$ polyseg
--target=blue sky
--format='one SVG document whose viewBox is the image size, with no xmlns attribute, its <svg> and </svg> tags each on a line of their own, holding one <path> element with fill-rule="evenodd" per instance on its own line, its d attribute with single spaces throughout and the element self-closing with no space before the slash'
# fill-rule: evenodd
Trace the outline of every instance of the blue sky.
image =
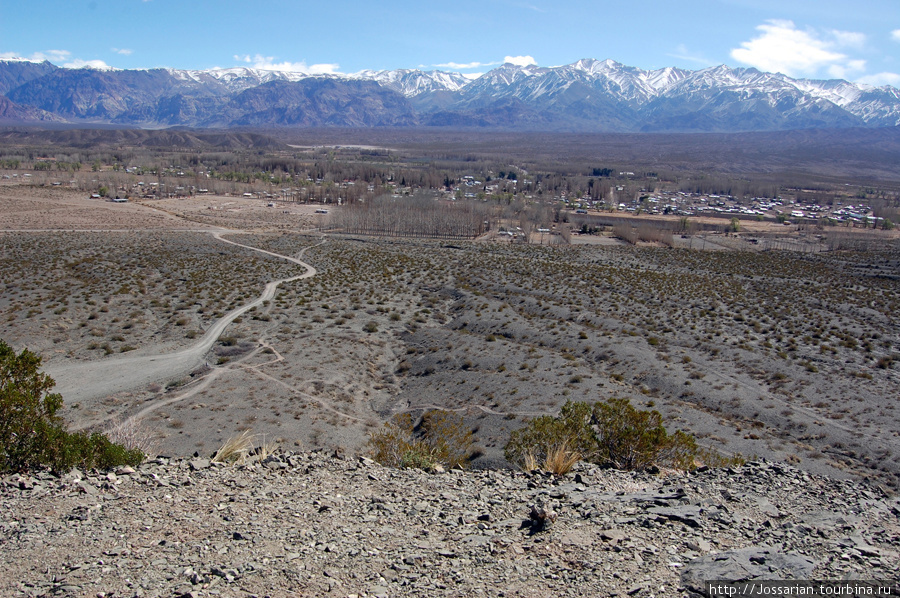
<svg viewBox="0 0 900 598">
<path fill-rule="evenodd" d="M 230 0 L 0 0 L 0 58 L 47 59 L 60 66 L 108 66 L 118 68 L 170 67 L 188 69 L 241 66 L 297 71 L 354 73 L 364 69 L 422 68 L 480 74 L 506 61 L 553 66 L 571 63 L 582 58 L 610 59 L 646 70 L 670 66 L 694 69 L 721 64 L 745 66 L 806 78 L 840 78 L 873 84 L 900 86 L 900 0 L 639 0 L 625 1 L 551 0 L 456 0 L 452 3 L 421 0 L 234 1 Z"/>
</svg>

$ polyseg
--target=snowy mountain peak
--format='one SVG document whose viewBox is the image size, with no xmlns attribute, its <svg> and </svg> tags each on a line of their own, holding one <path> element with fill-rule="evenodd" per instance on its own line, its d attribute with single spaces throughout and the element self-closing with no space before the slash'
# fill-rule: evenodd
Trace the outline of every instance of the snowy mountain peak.
<svg viewBox="0 0 900 598">
<path fill-rule="evenodd" d="M 380 123 L 413 125 L 547 128 L 553 130 L 656 131 L 724 131 L 835 127 L 895 127 L 900 125 L 900 90 L 889 86 L 875 87 L 839 80 L 794 79 L 778 73 L 720 65 L 693 71 L 673 67 L 645 70 L 616 62 L 586 58 L 567 65 L 551 67 L 505 63 L 474 79 L 461 73 L 419 69 L 367 70 L 351 74 L 325 74 L 257 69 L 246 66 L 200 70 L 160 69 L 121 71 L 76 70 L 18 59 L 0 60 L 0 94 L 21 107 L 23 114 L 49 114 L 60 119 L 115 122 L 141 125 L 244 126 L 251 123 L 259 126 Z M 345 110 L 348 105 L 364 107 L 365 114 Z M 96 102 L 97 92 L 105 98 L 103 103 Z"/>
<path fill-rule="evenodd" d="M 457 92 L 471 81 L 462 74 L 442 71 L 425 71 L 409 69 L 375 71 L 367 70 L 356 73 L 350 77 L 367 80 L 374 80 L 383 86 L 398 92 L 407 97 L 414 97 L 424 93 L 439 91 Z"/>
</svg>

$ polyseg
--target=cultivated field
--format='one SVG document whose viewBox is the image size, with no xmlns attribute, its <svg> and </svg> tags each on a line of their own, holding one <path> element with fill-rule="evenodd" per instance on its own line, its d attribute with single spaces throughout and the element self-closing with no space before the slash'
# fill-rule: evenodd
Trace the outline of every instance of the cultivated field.
<svg viewBox="0 0 900 598">
<path fill-rule="evenodd" d="M 888 242 L 881 251 L 815 253 L 734 251 L 721 235 L 708 241 L 719 251 L 613 244 L 531 245 L 477 241 L 391 240 L 317 234 L 320 218 L 311 207 L 214 196 L 116 205 L 63 191 L 5 185 L 0 187 L 0 280 L 0 337 L 17 348 L 39 351 L 50 374 L 78 363 L 175 352 L 195 344 L 218 318 L 260 296 L 266 283 L 302 274 L 303 267 L 277 256 L 297 257 L 317 270 L 314 277 L 280 284 L 273 299 L 235 319 L 207 355 L 175 375 L 109 395 L 82 390 L 79 401 L 67 401 L 67 417 L 76 427 L 102 426 L 135 415 L 157 436 L 161 452 L 177 455 L 211 454 L 225 439 L 247 429 L 284 445 L 362 450 L 368 432 L 396 413 L 436 407 L 457 410 L 476 428 L 485 464 L 499 464 L 508 433 L 530 416 L 556 412 L 565 401 L 628 397 L 638 406 L 658 408 L 674 426 L 694 431 L 702 443 L 724 451 L 788 460 L 807 470 L 841 476 L 877 476 L 885 485 L 899 484 L 900 413 L 897 409 L 900 288 L 900 250 Z M 264 253 L 219 241 L 210 231 L 221 231 L 222 238 L 270 252 Z"/>
</svg>

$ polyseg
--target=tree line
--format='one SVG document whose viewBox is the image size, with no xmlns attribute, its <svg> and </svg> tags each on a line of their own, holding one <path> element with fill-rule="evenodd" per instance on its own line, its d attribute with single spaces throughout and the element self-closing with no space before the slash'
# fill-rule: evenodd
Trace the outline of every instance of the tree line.
<svg viewBox="0 0 900 598">
<path fill-rule="evenodd" d="M 333 231 L 354 234 L 396 237 L 450 238 L 455 239 L 474 238 L 488 231 L 492 215 L 492 209 L 484 203 L 471 201 L 454 202 L 421 196 L 399 197 L 383 195 L 368 200 L 351 204 L 332 214 L 326 228 Z"/>
</svg>

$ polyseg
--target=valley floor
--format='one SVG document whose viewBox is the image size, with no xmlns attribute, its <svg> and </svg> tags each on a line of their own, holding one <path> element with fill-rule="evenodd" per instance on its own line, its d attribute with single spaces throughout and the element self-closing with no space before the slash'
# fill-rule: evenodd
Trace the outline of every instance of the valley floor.
<svg viewBox="0 0 900 598">
<path fill-rule="evenodd" d="M 153 381 L 135 377 L 131 387 L 95 392 L 66 388 L 66 417 L 74 427 L 106 428 L 135 415 L 156 442 L 156 451 L 172 456 L 210 455 L 229 437 L 251 430 L 260 441 L 297 449 L 330 448 L 363 453 L 368 433 L 396 414 L 435 408 L 455 410 L 475 429 L 483 455 L 474 465 L 503 466 L 502 449 L 510 433 L 531 416 L 555 413 L 566 400 L 597 401 L 616 395 L 664 413 L 669 427 L 685 429 L 716 450 L 790 462 L 809 472 L 853 479 L 870 478 L 887 487 L 898 486 L 900 444 L 897 367 L 900 252 L 888 245 L 881 251 L 820 253 L 709 251 L 656 247 L 524 245 L 321 236 L 312 205 L 271 209 L 255 201 L 211 197 L 118 205 L 47 190 L 6 186 L 0 195 L 4 218 L 0 267 L 0 337 L 16 348 L 38 351 L 50 375 L 81 363 L 106 363 L 179 352 L 194 346 L 232 310 L 259 300 L 267 283 L 302 275 L 305 267 L 281 257 L 298 258 L 315 268 L 315 276 L 281 284 L 272 297 L 233 319 L 207 351 Z"/>
</svg>

